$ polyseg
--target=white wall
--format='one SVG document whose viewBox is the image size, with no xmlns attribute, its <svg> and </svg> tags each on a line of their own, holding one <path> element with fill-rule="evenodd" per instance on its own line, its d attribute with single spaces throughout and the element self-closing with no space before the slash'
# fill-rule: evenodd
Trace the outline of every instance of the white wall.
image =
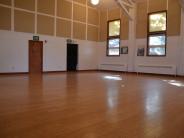
<svg viewBox="0 0 184 138">
<path fill-rule="evenodd" d="M 61 38 L 52 37 L 48 36 L 40 36 L 40 40 L 43 41 L 47 40 L 47 43 L 44 42 L 43 51 L 43 71 L 62 71 L 66 70 L 66 43 L 65 39 Z"/>
<path fill-rule="evenodd" d="M 129 55 L 124 54 L 119 57 L 106 57 L 106 42 L 92 42 L 84 40 L 75 40 L 76 43 L 79 44 L 79 61 L 78 70 L 85 70 L 98 69 L 99 65 L 104 63 L 113 64 L 121 64 L 126 66 L 121 68 L 110 66 L 107 68 L 110 70 L 119 70 L 132 72 L 138 72 L 137 64 L 169 65 L 177 66 L 179 76 L 184 74 L 184 38 L 182 37 L 174 36 L 172 37 L 168 37 L 167 53 L 167 57 L 148 57 L 146 56 L 142 57 L 138 57 L 136 52 L 139 45 L 144 45 L 146 48 L 146 39 L 137 39 L 134 46 L 130 41 L 121 40 L 121 46 L 129 46 Z M 0 73 L 15 72 L 28 72 L 28 40 L 32 39 L 33 34 L 4 31 L 0 30 Z M 47 43 L 44 43 L 43 58 L 43 71 L 66 71 L 66 39 L 57 37 L 46 36 L 40 35 L 40 40 L 47 40 Z M 144 72 L 153 72 L 154 74 L 154 69 L 150 68 L 147 70 L 138 70 Z M 164 70 L 160 70 L 156 73 L 162 73 L 160 74 L 166 73 L 170 74 L 170 72 L 165 72 Z M 130 51 L 132 51 L 134 56 L 132 56 L 132 52 L 130 55 Z"/>
<path fill-rule="evenodd" d="M 178 66 L 179 63 L 178 62 L 179 43 L 180 37 L 178 36 L 174 36 L 172 37 L 168 37 L 167 40 L 166 57 L 152 57 L 146 56 L 146 51 L 145 52 L 145 56 L 141 57 L 142 56 L 137 56 L 137 53 L 135 52 L 135 72 L 145 72 L 152 73 L 169 74 L 176 74 L 176 69 Z M 136 50 L 135 51 L 137 51 L 137 48 L 140 46 L 144 46 L 146 50 L 147 45 L 147 40 L 145 39 L 137 39 L 136 42 L 136 47 L 135 45 Z M 156 67 L 150 68 L 149 66 L 149 69 L 143 68 L 139 68 L 138 66 L 141 65 L 147 65 L 160 66 L 160 68 L 156 69 L 154 68 Z M 172 69 L 169 71 L 162 69 L 162 66 L 170 66 L 174 68 L 175 68 L 175 69 Z"/>
<path fill-rule="evenodd" d="M 179 56 L 178 51 L 179 53 L 179 43 L 180 37 L 178 36 L 174 36 L 172 37 L 168 37 L 167 48 L 167 56 L 165 57 L 150 57 L 146 56 L 146 50 L 145 52 L 145 56 L 142 57 L 138 56 L 137 55 L 137 48 L 140 46 L 144 46 L 146 49 L 146 39 L 137 39 L 136 41 L 136 45 L 131 45 L 127 42 L 129 41 L 121 41 L 121 46 L 125 46 L 127 45 L 129 49 L 129 51 L 133 51 L 134 52 L 133 55 L 134 54 L 133 58 L 132 58 L 128 58 L 131 56 L 132 57 L 132 52 L 127 55 L 124 55 L 124 54 L 119 57 L 107 57 L 106 54 L 106 42 L 103 42 L 99 43 L 99 64 L 109 63 L 112 64 L 124 64 L 128 65 L 128 71 L 130 72 L 134 71 L 132 72 L 145 72 L 145 70 L 141 70 L 137 68 L 137 65 L 156 65 L 161 66 L 165 65 L 170 66 L 179 66 L 177 65 L 182 63 L 178 63 Z M 155 72 L 156 73 L 166 74 L 170 74 L 170 72 L 165 72 L 165 70 L 160 70 L 160 72 Z M 150 73 L 154 72 L 154 69 L 151 68 L 150 67 L 148 72 Z M 133 66 L 129 63 L 134 63 L 133 67 L 130 68 L 129 66 Z M 122 71 L 124 71 L 123 69 Z M 183 63 L 183 60 L 182 61 Z"/>
<path fill-rule="evenodd" d="M 80 40 L 75 40 L 79 45 L 79 51 L 78 55 L 79 53 L 78 69 L 79 70 L 96 70 L 98 65 L 98 51 L 97 51 L 98 49 L 97 42 L 88 41 Z"/>
<path fill-rule="evenodd" d="M 109 70 L 113 70 L 113 68 L 116 68 L 112 65 L 111 64 L 123 65 L 125 66 L 121 68 L 121 70 L 116 66 L 116 67 L 118 71 L 126 71 L 128 70 L 127 67 L 128 67 L 127 65 L 129 60 L 127 59 L 129 58 L 128 54 L 123 54 L 122 56 L 122 54 L 118 57 L 111 57 L 106 56 L 106 46 L 107 48 L 106 42 L 99 42 L 98 47 L 98 68 L 101 69 L 101 64 L 108 64 L 110 65 L 105 65 L 107 66 L 102 69 Z M 122 46 L 126 46 L 130 45 L 128 43 L 128 41 L 123 41 L 122 39 L 121 44 Z"/>
<path fill-rule="evenodd" d="M 17 72 L 28 72 L 28 40 L 32 39 L 33 34 L 26 33 L 14 32 L 0 30 L 0 73 Z M 43 71 L 65 71 L 66 69 L 66 39 L 64 38 L 54 37 L 50 36 L 38 35 L 40 36 L 40 40 L 43 41 L 47 40 L 47 43 L 44 43 L 43 54 Z M 78 69 L 80 70 L 84 70 L 97 69 L 97 43 L 84 40 L 75 40 L 76 43 L 79 44 L 79 62 Z"/>
<path fill-rule="evenodd" d="M 28 70 L 28 41 L 31 37 L 31 35 L 29 34 L 9 32 L 10 31 L 0 31 L 0 72 L 27 72 Z"/>
</svg>

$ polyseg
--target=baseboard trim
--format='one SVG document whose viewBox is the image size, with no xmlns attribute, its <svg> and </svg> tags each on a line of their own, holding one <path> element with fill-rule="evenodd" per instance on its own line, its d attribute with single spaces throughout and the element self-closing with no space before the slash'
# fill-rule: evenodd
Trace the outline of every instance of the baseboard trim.
<svg viewBox="0 0 184 138">
<path fill-rule="evenodd" d="M 69 71 L 46 71 L 42 72 L 45 74 L 50 73 L 64 73 L 77 72 L 92 72 L 97 71 L 99 70 L 91 69 L 89 70 L 83 70 Z"/>
<path fill-rule="evenodd" d="M 172 74 L 164 74 L 150 73 L 136 72 L 120 71 L 108 70 L 97 70 L 101 72 L 105 72 L 118 73 L 123 73 L 128 74 L 141 75 L 147 75 L 158 76 L 162 76 L 175 77 L 184 77 L 184 76 Z"/>
<path fill-rule="evenodd" d="M 4 73 L 0 73 L 0 75 L 22 75 L 29 74 L 29 72 L 2 72 Z"/>
<path fill-rule="evenodd" d="M 46 74 L 55 73 L 66 73 L 69 72 L 67 73 L 72 72 L 92 72 L 97 71 L 99 70 L 91 69 L 89 70 L 83 70 L 69 71 L 43 71 L 42 74 Z M 2 72 L 4 73 L 0 73 L 0 75 L 16 75 L 29 74 L 29 72 Z"/>
<path fill-rule="evenodd" d="M 95 69 L 90 69 L 88 70 L 76 70 L 79 72 L 96 72 L 100 70 Z"/>
<path fill-rule="evenodd" d="M 159 76 L 164 76 L 173 77 L 177 77 L 177 75 L 173 74 L 164 74 L 154 73 L 150 73 L 138 72 L 134 72 L 138 75 L 146 75 Z"/>
<path fill-rule="evenodd" d="M 65 73 L 78 72 L 82 73 L 89 72 L 102 72 L 117 73 L 123 73 L 127 74 L 142 75 L 146 75 L 159 76 L 163 76 L 174 77 L 172 76 L 180 78 L 184 78 L 184 76 L 180 75 L 166 74 L 160 74 L 152 73 L 148 73 L 138 72 L 140 73 L 134 72 L 123 71 L 107 70 L 91 69 L 87 70 L 83 70 L 69 71 L 43 71 L 42 74 L 48 74 L 61 73 Z M 4 73 L 0 73 L 0 75 L 27 75 L 30 73 L 28 72 L 2 72 Z"/>
<path fill-rule="evenodd" d="M 126 71 L 121 71 L 109 70 L 100 70 L 102 69 L 96 71 L 103 72 L 107 72 L 120 73 L 131 73 Z"/>
<path fill-rule="evenodd" d="M 176 75 L 177 77 L 184 78 L 184 75 Z"/>
<path fill-rule="evenodd" d="M 68 71 L 44 71 L 41 73 L 45 74 L 56 73 L 64 73 Z"/>
</svg>

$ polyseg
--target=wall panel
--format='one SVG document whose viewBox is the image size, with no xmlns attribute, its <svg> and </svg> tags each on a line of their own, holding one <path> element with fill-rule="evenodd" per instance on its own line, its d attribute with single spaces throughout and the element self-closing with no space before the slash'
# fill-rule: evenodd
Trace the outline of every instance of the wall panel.
<svg viewBox="0 0 184 138">
<path fill-rule="evenodd" d="M 78 21 L 85 22 L 86 22 L 86 7 L 80 5 L 74 4 L 73 11 L 73 19 Z"/>
<path fill-rule="evenodd" d="M 15 28 L 15 31 L 19 32 L 23 32 L 34 33 L 35 16 L 34 14 L 26 12 L 15 10 L 15 23 L 14 21 L 15 25 L 14 24 Z"/>
<path fill-rule="evenodd" d="M 118 8 L 114 9 L 112 9 L 108 11 L 108 20 L 110 20 L 119 19 L 120 17 L 120 9 Z"/>
<path fill-rule="evenodd" d="M 11 5 L 11 0 L 0 0 L 0 4 Z"/>
<path fill-rule="evenodd" d="M 73 25 L 73 38 L 77 39 L 86 40 L 86 25 L 84 24 L 74 22 Z"/>
<path fill-rule="evenodd" d="M 57 16 L 64 17 L 62 18 L 67 18 L 71 19 L 72 11 L 72 3 L 68 1 L 64 0 L 58 0 L 57 3 Z"/>
<path fill-rule="evenodd" d="M 0 29 L 3 30 L 11 30 L 11 9 L 9 8 L 0 7 Z"/>
<path fill-rule="evenodd" d="M 107 11 L 103 10 L 105 11 L 101 11 L 100 14 L 100 41 L 106 41 L 107 39 Z"/>
<path fill-rule="evenodd" d="M 129 36 L 129 19 L 128 18 L 122 10 L 121 21 L 121 40 L 128 40 Z"/>
<path fill-rule="evenodd" d="M 173 36 L 180 35 L 181 19 L 181 8 L 178 0 L 168 0 L 169 4 L 168 11 L 168 26 L 167 33 L 169 36 Z"/>
<path fill-rule="evenodd" d="M 165 10 L 167 9 L 167 0 L 148 0 L 149 2 L 149 12 L 153 12 Z"/>
<path fill-rule="evenodd" d="M 63 19 L 57 19 L 57 33 L 56 31 L 57 35 L 57 36 L 64 37 L 71 37 L 71 21 L 61 20 Z"/>
<path fill-rule="evenodd" d="M 38 15 L 37 22 L 38 22 L 37 25 L 38 30 L 36 31 L 40 34 L 51 35 L 54 35 L 54 18 L 46 16 Z"/>
<path fill-rule="evenodd" d="M 88 25 L 88 28 L 87 33 L 88 31 L 87 37 L 88 35 L 87 40 L 94 41 L 98 41 L 98 28 L 94 26 Z"/>
<path fill-rule="evenodd" d="M 142 3 L 138 3 L 137 6 L 137 17 L 136 32 L 136 38 L 146 38 L 147 36 L 147 3 L 145 2 L 140 2 Z"/>
<path fill-rule="evenodd" d="M 55 1 L 56 0 L 38 0 L 38 12 L 44 13 L 52 15 L 54 15 Z"/>
<path fill-rule="evenodd" d="M 86 4 L 86 1 L 88 0 L 72 0 L 74 1 L 82 4 Z"/>
<path fill-rule="evenodd" d="M 16 7 L 29 10 L 34 11 L 35 9 L 35 0 L 15 0 L 15 7 Z"/>
<path fill-rule="evenodd" d="M 99 23 L 99 17 L 98 10 L 90 8 L 88 8 L 88 23 L 96 25 L 100 24 Z"/>
</svg>

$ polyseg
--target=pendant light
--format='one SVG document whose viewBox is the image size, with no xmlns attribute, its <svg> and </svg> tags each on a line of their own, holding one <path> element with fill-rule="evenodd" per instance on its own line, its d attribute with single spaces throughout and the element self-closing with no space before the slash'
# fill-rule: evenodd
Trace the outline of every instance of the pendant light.
<svg viewBox="0 0 184 138">
<path fill-rule="evenodd" d="M 99 3 L 99 0 L 90 0 L 91 4 L 96 5 L 100 4 Z"/>
</svg>

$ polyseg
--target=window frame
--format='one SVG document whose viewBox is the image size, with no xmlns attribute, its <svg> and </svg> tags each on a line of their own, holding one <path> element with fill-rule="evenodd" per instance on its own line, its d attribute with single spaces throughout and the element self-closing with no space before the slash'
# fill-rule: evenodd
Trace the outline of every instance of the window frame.
<svg viewBox="0 0 184 138">
<path fill-rule="evenodd" d="M 121 33 L 121 19 L 119 18 L 120 19 L 109 20 L 107 24 L 107 41 L 106 52 L 106 56 L 113 57 L 119 57 L 120 55 L 120 47 L 121 37 L 120 39 Z M 119 55 L 109 55 L 109 40 L 111 40 L 112 39 L 119 39 Z M 110 22 L 114 22 L 115 21 L 120 21 L 120 24 L 119 35 L 111 36 L 109 36 L 109 26 Z"/>
<path fill-rule="evenodd" d="M 152 57 L 166 57 L 167 53 L 167 28 L 168 24 L 167 21 L 168 23 L 167 18 L 168 18 L 167 15 L 167 10 L 162 10 L 164 11 L 160 11 L 148 13 L 147 22 L 147 56 Z M 150 41 L 149 40 L 150 36 L 158 36 L 160 35 L 165 35 L 165 44 L 164 46 L 165 50 L 165 54 L 163 55 L 150 55 L 149 51 L 150 49 L 150 44 L 149 46 Z M 150 17 L 149 19 L 150 15 L 156 14 L 160 14 L 158 13 L 166 13 L 166 30 L 162 31 L 158 31 L 150 32 Z"/>
</svg>

